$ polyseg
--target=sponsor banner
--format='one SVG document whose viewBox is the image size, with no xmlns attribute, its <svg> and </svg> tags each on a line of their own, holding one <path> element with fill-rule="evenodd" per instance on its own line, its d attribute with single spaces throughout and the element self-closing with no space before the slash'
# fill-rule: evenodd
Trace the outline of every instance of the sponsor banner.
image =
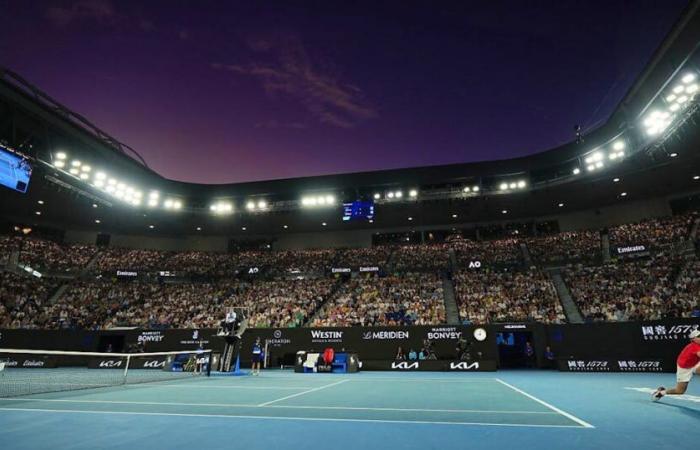
<svg viewBox="0 0 700 450">
<path fill-rule="evenodd" d="M 644 253 L 648 251 L 648 246 L 641 244 L 636 244 L 638 245 L 633 245 L 619 246 L 615 248 L 615 254 L 618 256 L 632 255 L 635 254 Z"/>
<path fill-rule="evenodd" d="M 360 266 L 359 268 L 359 272 L 363 273 L 366 272 L 379 272 L 380 270 L 381 269 L 377 266 Z"/>
<path fill-rule="evenodd" d="M 276 347 L 280 347 L 286 345 L 290 345 L 292 341 L 289 337 L 285 335 L 281 329 L 275 329 L 272 334 L 272 338 L 266 339 L 268 346 Z"/>
<path fill-rule="evenodd" d="M 470 372 L 495 371 L 497 367 L 495 360 L 472 361 L 442 360 L 399 361 L 385 360 L 362 360 L 362 370 L 412 371 L 447 371 Z"/>
<path fill-rule="evenodd" d="M 676 367 L 670 367 L 664 360 L 658 359 L 625 359 L 621 358 L 615 359 L 573 359 L 559 359 L 558 366 L 560 371 L 579 372 L 661 372 L 674 370 Z"/>
<path fill-rule="evenodd" d="M 37 368 L 41 369 L 46 368 L 56 368 L 56 361 L 54 358 L 31 355 L 20 355 L 13 354 L 9 355 L 0 355 L 0 360 L 4 360 L 5 364 L 5 368 Z"/>
<path fill-rule="evenodd" d="M 459 340 L 462 336 L 462 332 L 458 328 L 453 326 L 454 327 L 433 327 L 428 330 L 426 336 L 430 341 L 437 340 Z"/>
<path fill-rule="evenodd" d="M 311 343 L 342 343 L 343 339 L 344 331 L 336 330 L 332 331 L 320 330 L 310 330 L 311 339 Z"/>
<path fill-rule="evenodd" d="M 177 275 L 175 271 L 159 271 L 158 274 L 159 277 L 167 278 L 172 277 L 176 277 Z"/>
<path fill-rule="evenodd" d="M 692 331 L 699 328 L 698 324 L 677 324 L 666 322 L 665 323 L 651 324 L 647 324 L 641 325 L 641 333 L 644 340 L 660 341 L 673 340 L 687 340 L 690 333 Z"/>
<path fill-rule="evenodd" d="M 160 342 L 164 339 L 165 336 L 163 331 L 141 331 L 137 338 L 137 342 L 141 343 Z"/>
<path fill-rule="evenodd" d="M 261 271 L 259 267 L 255 266 L 253 267 L 249 267 L 246 272 L 247 272 L 248 275 L 256 275 L 260 273 Z"/>
<path fill-rule="evenodd" d="M 335 268 L 331 268 L 331 273 L 351 273 L 351 268 L 347 267 L 339 267 Z"/>
<path fill-rule="evenodd" d="M 116 276 L 117 278 L 126 279 L 130 279 L 138 277 L 138 272 L 134 271 L 126 270 L 117 270 L 116 272 Z"/>
<path fill-rule="evenodd" d="M 206 348 L 206 346 L 210 343 L 209 339 L 209 335 L 197 329 L 192 330 L 186 330 L 189 335 L 189 338 L 182 339 L 179 341 L 180 345 L 190 346 L 195 345 L 200 345 Z"/>
<path fill-rule="evenodd" d="M 135 358 L 130 361 L 129 369 L 164 369 L 166 362 L 166 358 Z"/>
<path fill-rule="evenodd" d="M 482 262 L 479 260 L 472 260 L 467 264 L 467 268 L 473 270 L 478 270 L 482 268 Z"/>
<path fill-rule="evenodd" d="M 88 364 L 88 368 L 93 369 L 125 369 L 126 365 L 126 358 L 92 358 Z"/>
<path fill-rule="evenodd" d="M 370 330 L 363 332 L 362 337 L 363 340 L 398 340 L 409 339 L 409 330 Z"/>
</svg>

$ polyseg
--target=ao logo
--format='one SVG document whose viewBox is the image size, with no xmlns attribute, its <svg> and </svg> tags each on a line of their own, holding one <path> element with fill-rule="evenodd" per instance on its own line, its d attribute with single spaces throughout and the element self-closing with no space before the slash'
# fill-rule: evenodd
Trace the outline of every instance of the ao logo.
<svg viewBox="0 0 700 450">
<path fill-rule="evenodd" d="M 282 334 L 281 330 L 276 330 L 273 332 L 273 336 L 276 340 L 277 339 L 281 338 Z"/>
<path fill-rule="evenodd" d="M 249 274 L 257 274 L 259 272 L 259 268 L 257 267 L 250 267 L 248 271 Z"/>
<path fill-rule="evenodd" d="M 466 362 L 458 362 L 460 363 L 451 362 L 450 365 L 450 369 L 455 370 L 466 370 L 479 369 L 479 364 L 480 363 L 476 362 L 470 364 Z"/>
<path fill-rule="evenodd" d="M 420 363 L 416 362 L 411 363 L 405 362 L 392 362 L 391 367 L 393 369 L 405 370 L 418 369 Z"/>
<path fill-rule="evenodd" d="M 469 268 L 481 268 L 481 262 L 479 261 L 471 261 L 469 264 Z"/>
</svg>

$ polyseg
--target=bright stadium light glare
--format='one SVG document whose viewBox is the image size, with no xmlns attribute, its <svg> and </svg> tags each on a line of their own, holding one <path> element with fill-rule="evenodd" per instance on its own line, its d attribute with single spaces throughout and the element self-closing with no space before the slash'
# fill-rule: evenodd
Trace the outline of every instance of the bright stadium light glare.
<svg viewBox="0 0 700 450">
<path fill-rule="evenodd" d="M 401 198 L 403 196 L 403 192 L 399 190 L 395 192 L 395 197 L 397 198 Z"/>
<path fill-rule="evenodd" d="M 59 160 L 64 160 L 68 157 L 67 156 L 65 152 L 58 152 L 55 154 L 55 158 Z"/>
<path fill-rule="evenodd" d="M 683 95 L 677 99 L 677 103 L 682 105 L 683 104 L 689 100 L 688 97 L 689 96 Z"/>
<path fill-rule="evenodd" d="M 519 181 L 517 187 L 521 189 L 526 187 L 526 182 L 524 180 L 520 180 L 522 181 Z"/>
<path fill-rule="evenodd" d="M 65 165 L 64 161 L 60 160 L 58 160 L 54 162 L 54 166 L 57 168 L 64 168 L 65 166 Z"/>
<path fill-rule="evenodd" d="M 260 200 L 257 205 L 258 209 L 263 210 L 265 210 L 267 207 L 267 202 L 263 200 Z"/>
<path fill-rule="evenodd" d="M 394 198 L 394 193 L 392 192 L 388 192 L 387 194 L 387 198 Z"/>
<path fill-rule="evenodd" d="M 694 84 L 687 86 L 685 90 L 686 94 L 688 94 L 692 96 L 694 94 L 698 91 L 698 86 L 697 84 Z"/>
<path fill-rule="evenodd" d="M 613 142 L 613 149 L 617 151 L 622 150 L 625 148 L 625 142 L 621 140 L 620 140 Z"/>
<path fill-rule="evenodd" d="M 678 85 L 674 87 L 672 91 L 673 93 L 678 94 L 684 91 L 684 87 L 682 85 Z"/>
<path fill-rule="evenodd" d="M 87 165 L 83 165 L 81 168 L 82 171 L 85 172 L 90 172 L 91 170 L 91 166 Z"/>
<path fill-rule="evenodd" d="M 71 168 L 69 172 L 74 175 L 79 175 L 79 169 L 75 168 Z"/>
<path fill-rule="evenodd" d="M 417 197 L 418 193 L 417 190 L 413 189 L 409 191 L 409 197 L 413 198 Z"/>
<path fill-rule="evenodd" d="M 326 198 L 321 196 L 316 199 L 316 203 L 319 205 L 325 205 L 326 203 Z"/>
<path fill-rule="evenodd" d="M 253 201 L 249 201 L 248 203 L 247 201 L 246 208 L 248 210 L 254 210 L 255 208 L 255 203 Z"/>
<path fill-rule="evenodd" d="M 115 179 L 111 178 L 109 179 L 108 180 L 108 184 L 111 185 L 116 186 L 117 182 Z"/>
<path fill-rule="evenodd" d="M 375 193 L 373 196 L 373 197 L 375 200 L 379 200 L 381 197 L 382 196 L 378 193 Z"/>
<path fill-rule="evenodd" d="M 674 94 L 671 94 L 667 96 L 666 99 L 667 102 L 672 102 L 678 97 Z"/>
<path fill-rule="evenodd" d="M 325 200 L 326 200 L 326 204 L 331 205 L 335 203 L 335 197 L 332 195 L 326 195 Z"/>
<path fill-rule="evenodd" d="M 74 160 L 71 162 L 71 166 L 74 167 L 79 167 L 81 164 L 82 163 L 78 160 Z"/>
<path fill-rule="evenodd" d="M 499 189 L 502 190 L 507 190 L 508 188 L 508 184 L 506 183 L 502 183 L 499 185 Z"/>
<path fill-rule="evenodd" d="M 517 183 L 513 182 L 512 182 L 507 186 L 511 189 L 515 189 L 517 187 Z"/>
<path fill-rule="evenodd" d="M 158 199 L 160 194 L 159 193 L 158 191 L 151 191 L 149 194 L 149 198 L 154 199 Z"/>
<path fill-rule="evenodd" d="M 153 198 L 149 198 L 148 202 L 148 206 L 151 207 L 156 207 L 158 204 L 158 200 Z M 214 206 L 215 205 L 210 206 L 213 208 Z"/>
<path fill-rule="evenodd" d="M 463 192 L 468 193 L 471 191 L 471 188 L 467 186 L 468 187 L 464 187 L 463 190 Z"/>
<path fill-rule="evenodd" d="M 475 192 L 479 192 L 480 188 L 479 186 L 475 185 L 474 187 L 473 185 L 472 191 Z"/>
<path fill-rule="evenodd" d="M 80 179 L 85 180 L 87 180 L 89 177 L 90 176 L 86 173 L 81 173 L 80 175 Z"/>
<path fill-rule="evenodd" d="M 602 161 L 599 161 L 595 163 L 595 167 L 598 168 L 602 168 L 604 165 Z"/>
<path fill-rule="evenodd" d="M 578 175 L 580 173 L 580 169 L 579 168 L 575 168 L 572 170 L 572 174 L 574 175 Z"/>
<path fill-rule="evenodd" d="M 182 202 L 179 200 L 174 200 L 173 203 L 173 209 L 178 210 L 180 210 L 182 207 Z"/>
<path fill-rule="evenodd" d="M 681 81 L 686 84 L 692 83 L 696 78 L 696 75 L 693 73 L 687 73 L 687 74 L 683 76 Z"/>
<path fill-rule="evenodd" d="M 590 172 L 591 171 L 595 170 L 595 166 L 592 164 L 590 164 L 586 166 L 586 170 Z"/>
<path fill-rule="evenodd" d="M 105 189 L 107 193 L 113 194 L 115 191 L 115 187 L 112 185 L 107 185 Z"/>
<path fill-rule="evenodd" d="M 670 111 L 675 112 L 679 110 L 680 109 L 680 105 L 678 104 L 672 104 L 669 108 Z"/>
<path fill-rule="evenodd" d="M 98 180 L 104 180 L 106 178 L 106 174 L 103 172 L 96 172 L 95 175 L 95 179 Z"/>
</svg>

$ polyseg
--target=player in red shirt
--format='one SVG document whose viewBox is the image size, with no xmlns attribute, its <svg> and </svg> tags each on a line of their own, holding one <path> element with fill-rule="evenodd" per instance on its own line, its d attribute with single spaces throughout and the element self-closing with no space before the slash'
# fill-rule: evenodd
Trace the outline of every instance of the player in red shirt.
<svg viewBox="0 0 700 450">
<path fill-rule="evenodd" d="M 689 382 L 694 373 L 700 375 L 700 329 L 695 329 L 689 334 L 690 343 L 684 347 L 677 359 L 677 384 L 675 388 L 666 390 L 664 387 L 659 387 L 652 395 L 652 400 L 657 401 L 666 395 L 681 395 L 686 392 Z"/>
</svg>

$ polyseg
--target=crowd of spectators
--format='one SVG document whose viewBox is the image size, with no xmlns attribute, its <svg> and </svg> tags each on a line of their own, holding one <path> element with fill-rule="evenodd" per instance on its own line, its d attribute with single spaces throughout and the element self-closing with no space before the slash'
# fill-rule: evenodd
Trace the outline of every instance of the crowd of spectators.
<svg viewBox="0 0 700 450">
<path fill-rule="evenodd" d="M 687 316 L 695 302 L 683 300 L 690 297 L 675 296 L 673 283 L 684 261 L 661 254 L 649 259 L 610 263 L 602 266 L 571 266 L 564 271 L 565 280 L 584 318 L 589 321 L 616 321 L 649 320 L 671 317 Z M 694 289 L 691 276 L 685 285 L 689 289 Z"/>
<path fill-rule="evenodd" d="M 611 248 L 619 246 L 648 245 L 652 252 L 658 252 L 663 250 L 669 246 L 684 241 L 688 239 L 690 230 L 694 221 L 698 216 L 694 214 L 686 214 L 662 218 L 656 218 L 643 221 L 638 223 L 626 224 L 613 227 L 609 229 L 609 236 Z"/>
<path fill-rule="evenodd" d="M 522 261 L 520 245 L 518 238 L 506 238 L 502 239 L 481 241 L 463 240 L 453 241 L 451 245 L 454 249 L 459 267 L 466 267 L 470 262 L 478 261 L 483 265 L 517 265 Z"/>
<path fill-rule="evenodd" d="M 445 313 L 442 283 L 439 277 L 433 274 L 421 273 L 411 273 L 398 276 L 379 277 L 375 276 L 353 278 L 343 285 L 337 294 L 313 322 L 313 326 L 381 326 L 445 324 Z"/>
<path fill-rule="evenodd" d="M 418 244 L 411 244 L 401 245 L 394 248 L 392 259 L 393 270 L 399 272 L 412 272 L 416 271 L 423 272 L 434 271 L 447 268 L 449 264 L 449 244 L 443 243 L 441 244 L 426 244 L 422 245 Z"/>
<path fill-rule="evenodd" d="M 531 256 L 535 263 L 545 264 L 558 263 L 570 263 L 582 261 L 593 261 L 601 259 L 601 239 L 599 231 L 569 231 L 545 236 L 528 238 L 525 241 Z"/>
<path fill-rule="evenodd" d="M 460 317 L 464 322 L 479 323 L 514 321 L 538 321 L 548 323 L 561 323 L 566 320 L 554 286 L 545 273 L 537 270 L 518 272 L 510 272 L 487 270 L 475 270 L 473 271 L 462 271 L 454 275 L 455 289 L 459 307 Z"/>
<path fill-rule="evenodd" d="M 0 328 L 46 328 L 50 318 L 44 313 L 49 297 L 57 287 L 55 283 L 46 279 L 14 274 L 7 272 L 0 272 Z"/>
</svg>

